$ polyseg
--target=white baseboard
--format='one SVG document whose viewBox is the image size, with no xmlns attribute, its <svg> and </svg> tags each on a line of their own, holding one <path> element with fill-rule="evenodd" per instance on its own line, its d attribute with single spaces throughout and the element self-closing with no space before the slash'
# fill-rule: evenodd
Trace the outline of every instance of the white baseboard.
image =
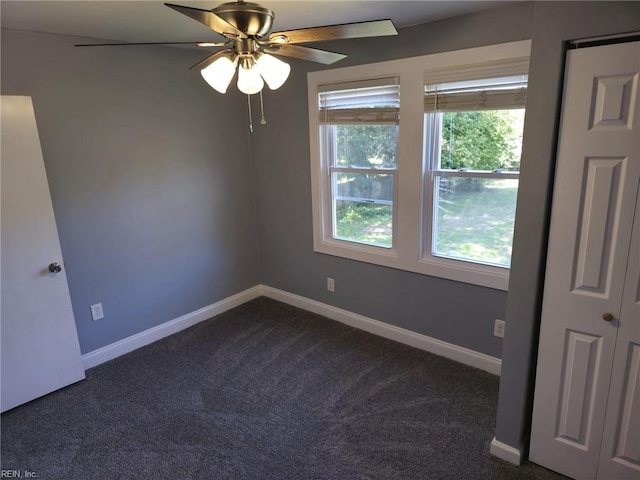
<svg viewBox="0 0 640 480">
<path fill-rule="evenodd" d="M 522 456 L 520 451 L 516 448 L 499 441 L 494 437 L 491 443 L 490 450 L 491 454 L 506 461 L 516 465 L 520 465 L 522 460 Z"/>
<path fill-rule="evenodd" d="M 501 360 L 497 358 L 433 338 L 376 320 L 307 298 L 267 286 L 261 285 L 261 291 L 264 296 L 316 313 L 367 332 L 408 345 L 467 365 L 484 370 L 495 375 L 500 375 L 501 367 Z"/>
<path fill-rule="evenodd" d="M 500 376 L 501 364 L 500 359 L 379 321 L 298 295 L 264 285 L 258 285 L 213 304 L 116 342 L 83 355 L 82 360 L 85 370 L 91 368 L 176 333 L 256 298 L 261 295 L 329 318 L 376 335 L 402 343 Z"/>
<path fill-rule="evenodd" d="M 262 295 L 262 286 L 258 285 L 208 306 L 169 321 L 86 354 L 82 355 L 82 361 L 85 370 L 96 366 L 183 330 L 212 317 L 220 314 L 258 297 Z"/>
</svg>

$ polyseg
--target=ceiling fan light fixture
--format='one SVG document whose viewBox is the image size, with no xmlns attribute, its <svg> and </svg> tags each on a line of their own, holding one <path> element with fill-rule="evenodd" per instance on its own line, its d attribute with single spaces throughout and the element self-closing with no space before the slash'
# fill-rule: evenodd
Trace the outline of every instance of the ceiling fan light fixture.
<svg viewBox="0 0 640 480">
<path fill-rule="evenodd" d="M 235 73 L 237 63 L 238 63 L 237 57 L 222 56 L 205 68 L 201 70 L 201 75 L 208 84 L 217 91 L 223 94 L 225 93 Z"/>
<path fill-rule="evenodd" d="M 256 66 L 261 75 L 264 79 L 271 90 L 276 90 L 285 83 L 290 73 L 291 68 L 289 64 L 271 55 L 262 52 L 257 59 Z"/>
<path fill-rule="evenodd" d="M 260 92 L 264 86 L 264 82 L 261 76 L 258 68 L 256 68 L 255 61 L 250 57 L 242 57 L 238 71 L 238 78 L 237 85 L 239 90 L 244 93 L 250 95 Z"/>
</svg>

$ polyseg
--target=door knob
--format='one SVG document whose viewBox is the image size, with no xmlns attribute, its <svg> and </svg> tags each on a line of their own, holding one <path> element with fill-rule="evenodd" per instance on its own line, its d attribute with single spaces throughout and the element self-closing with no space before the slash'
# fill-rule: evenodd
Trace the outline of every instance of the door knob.
<svg viewBox="0 0 640 480">
<path fill-rule="evenodd" d="M 49 264 L 48 268 L 51 273 L 57 273 L 61 272 L 62 268 L 57 262 L 56 262 Z"/>
<path fill-rule="evenodd" d="M 610 322 L 614 319 L 614 315 L 612 313 L 606 312 L 602 314 L 603 321 L 604 320 Z"/>
</svg>

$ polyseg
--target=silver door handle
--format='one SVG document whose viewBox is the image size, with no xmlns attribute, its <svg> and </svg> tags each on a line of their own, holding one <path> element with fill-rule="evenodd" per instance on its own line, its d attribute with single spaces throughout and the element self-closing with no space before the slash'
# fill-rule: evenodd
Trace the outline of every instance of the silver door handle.
<svg viewBox="0 0 640 480">
<path fill-rule="evenodd" d="M 48 267 L 49 271 L 52 273 L 57 273 L 61 272 L 62 268 L 57 262 L 52 262 Z"/>
</svg>

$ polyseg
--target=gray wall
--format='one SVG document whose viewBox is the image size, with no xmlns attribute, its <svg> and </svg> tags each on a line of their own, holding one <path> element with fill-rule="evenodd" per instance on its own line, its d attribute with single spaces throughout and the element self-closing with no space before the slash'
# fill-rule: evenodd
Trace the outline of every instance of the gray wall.
<svg viewBox="0 0 640 480">
<path fill-rule="evenodd" d="M 313 252 L 312 236 L 311 195 L 306 72 L 321 69 L 317 64 L 298 62 L 293 65 L 291 77 L 279 92 L 265 96 L 269 125 L 257 130 L 253 137 L 253 158 L 257 181 L 256 192 L 258 199 L 262 283 L 323 302 L 385 322 L 497 357 L 501 356 L 501 340 L 493 336 L 493 320 L 505 316 L 506 292 L 359 262 Z M 326 43 L 323 47 L 350 55 L 336 66 L 344 66 L 513 41 L 531 38 L 533 7 L 531 3 L 519 3 L 484 12 L 403 29 L 398 37 Z M 336 293 L 326 292 L 326 276 L 336 280 Z"/>
<path fill-rule="evenodd" d="M 545 259 L 564 57 L 564 41 L 572 39 L 631 31 L 640 29 L 640 2 L 537 2 L 511 4 L 487 11 L 403 29 L 396 39 L 376 39 L 327 43 L 324 48 L 350 54 L 339 66 L 354 65 L 531 38 L 532 44 L 528 102 L 510 284 L 508 293 L 319 254 L 313 253 L 306 87 L 306 72 L 319 69 L 303 62 L 295 63 L 292 77 L 273 101 L 289 98 L 273 107 L 269 126 L 258 131 L 253 138 L 258 203 L 262 282 L 266 284 L 497 357 L 503 360 L 496 434 L 497 439 L 527 453 Z M 492 336 L 493 318 L 507 318 L 505 343 Z M 336 294 L 326 292 L 326 276 L 336 278 Z"/>
<path fill-rule="evenodd" d="M 203 52 L 165 47 L 144 47 L 79 49 L 72 46 L 88 39 L 2 30 L 2 94 L 27 95 L 33 99 L 82 352 L 88 352 L 213 303 L 259 283 L 258 254 L 249 142 L 243 99 L 239 94 L 219 95 L 187 68 L 203 57 Z M 106 319 L 92 322 L 89 305 L 102 301 Z"/>
<path fill-rule="evenodd" d="M 403 29 L 399 38 L 331 42 L 324 47 L 350 55 L 339 67 L 532 38 L 533 42 L 527 116 L 510 288 L 508 293 L 314 253 L 312 239 L 306 74 L 319 66 L 294 60 L 291 78 L 279 92 L 264 94 L 268 124 L 247 135 L 244 98 L 231 89 L 227 96 L 218 95 L 186 68 L 202 56 L 196 52 L 163 47 L 77 50 L 71 46 L 79 40 L 70 37 L 2 31 L 2 94 L 25 94 L 33 97 L 83 353 L 87 352 L 212 303 L 260 282 L 503 359 L 496 439 L 518 448 L 527 445 L 552 179 L 565 40 L 640 29 L 639 2 L 544 2 L 509 4 L 487 11 Z M 507 318 L 505 344 L 492 336 L 493 318 Z M 103 302 L 107 318 L 97 323 L 90 320 L 89 304 Z M 326 276 L 336 278 L 336 294 L 326 292 Z"/>
<path fill-rule="evenodd" d="M 496 434 L 496 440 L 526 451 L 529 441 L 535 362 L 537 350 L 547 236 L 555 160 L 558 118 L 561 99 L 564 64 L 564 41 L 640 30 L 640 2 L 536 2 L 535 9 L 525 131 L 511 273 L 506 315 L 507 325 L 503 348 L 502 366 Z"/>
</svg>

